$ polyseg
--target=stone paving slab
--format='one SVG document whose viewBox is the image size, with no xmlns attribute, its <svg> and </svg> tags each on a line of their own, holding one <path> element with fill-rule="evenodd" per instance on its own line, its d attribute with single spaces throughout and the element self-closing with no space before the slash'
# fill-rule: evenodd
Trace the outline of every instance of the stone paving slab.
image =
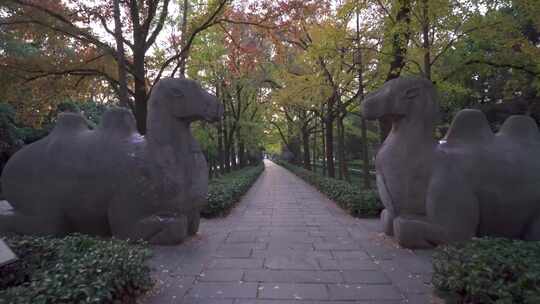
<svg viewBox="0 0 540 304">
<path fill-rule="evenodd" d="M 249 282 L 282 283 L 339 283 L 344 282 L 344 279 L 339 271 L 300 270 L 268 270 L 249 270 L 245 272 L 244 280 Z"/>
<path fill-rule="evenodd" d="M 351 217 L 315 189 L 283 168 L 265 160 L 266 170 L 228 217 L 202 221 L 199 234 L 181 245 L 170 247 L 154 247 L 154 256 L 150 262 L 157 284 L 152 293 L 139 302 L 151 304 L 171 303 L 178 304 L 354 304 L 440 303 L 432 299 L 432 288 L 429 283 L 432 275 L 431 251 L 417 252 L 401 248 L 380 233 L 377 219 L 358 219 Z"/>
</svg>

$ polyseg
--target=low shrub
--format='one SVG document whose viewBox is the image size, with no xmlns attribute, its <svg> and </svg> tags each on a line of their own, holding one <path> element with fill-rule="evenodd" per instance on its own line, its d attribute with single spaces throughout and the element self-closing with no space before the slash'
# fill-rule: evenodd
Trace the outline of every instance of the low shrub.
<svg viewBox="0 0 540 304">
<path fill-rule="evenodd" d="M 126 241 L 111 239 L 105 240 L 83 235 L 73 235 L 62 238 L 23 236 L 10 236 L 5 238 L 6 242 L 18 256 L 19 260 L 12 264 L 0 268 L 0 303 L 134 303 L 136 297 L 152 287 L 149 268 L 146 264 L 146 260 L 150 257 L 150 252 L 144 243 L 131 244 Z"/>
<path fill-rule="evenodd" d="M 284 161 L 277 161 L 278 164 L 286 168 L 315 187 L 337 203 L 344 209 L 348 211 L 351 215 L 359 217 L 369 217 L 378 216 L 382 210 L 383 206 L 377 194 L 374 190 L 361 190 L 359 186 L 353 185 L 345 181 L 332 178 L 325 177 L 313 172 L 300 167 L 296 166 Z"/>
<path fill-rule="evenodd" d="M 209 184 L 208 203 L 206 208 L 202 210 L 201 215 L 204 217 L 212 217 L 221 216 L 227 214 L 241 197 L 242 195 L 246 193 L 264 170 L 264 165 L 262 164 L 252 167 L 247 167 L 215 179 L 211 180 Z"/>
<path fill-rule="evenodd" d="M 434 265 L 433 283 L 441 295 L 454 302 L 461 303 L 524 303 L 529 304 L 540 303 L 540 242 L 534 242 L 493 238 L 481 238 L 458 244 L 444 246 L 438 249 L 434 255 Z"/>
</svg>

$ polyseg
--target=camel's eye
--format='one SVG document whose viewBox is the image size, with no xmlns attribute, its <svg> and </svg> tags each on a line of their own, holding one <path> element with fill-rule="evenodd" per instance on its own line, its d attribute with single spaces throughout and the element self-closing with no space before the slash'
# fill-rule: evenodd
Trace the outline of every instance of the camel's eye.
<svg viewBox="0 0 540 304">
<path fill-rule="evenodd" d="M 406 91 L 405 95 L 408 99 L 412 99 L 418 97 L 416 96 L 420 95 L 420 88 L 411 88 Z"/>
<path fill-rule="evenodd" d="M 184 96 L 184 94 L 182 90 L 177 88 L 171 88 L 171 95 L 175 97 L 183 98 Z"/>
</svg>

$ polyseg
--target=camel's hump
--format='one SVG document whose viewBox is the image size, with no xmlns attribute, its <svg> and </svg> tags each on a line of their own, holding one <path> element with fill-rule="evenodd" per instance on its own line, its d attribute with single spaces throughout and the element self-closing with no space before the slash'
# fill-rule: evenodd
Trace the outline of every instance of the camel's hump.
<svg viewBox="0 0 540 304">
<path fill-rule="evenodd" d="M 86 120 L 82 115 L 78 113 L 65 112 L 59 114 L 57 120 L 56 124 L 54 128 L 50 134 L 55 134 L 59 133 L 63 134 L 67 133 L 69 134 L 73 133 L 77 133 L 90 130 L 88 124 Z"/>
<path fill-rule="evenodd" d="M 513 115 L 506 120 L 502 126 L 498 134 L 502 136 L 506 136 L 509 138 L 521 140 L 532 141 L 540 141 L 540 135 L 538 127 L 535 121 L 531 117 L 523 115 Z"/>
<path fill-rule="evenodd" d="M 130 135 L 136 132 L 136 126 L 135 119 L 131 111 L 127 109 L 123 108 L 113 108 L 108 110 L 103 114 L 101 122 L 98 129 L 111 134 L 122 135 Z"/>
<path fill-rule="evenodd" d="M 491 130 L 488 122 L 484 114 L 480 110 L 470 109 L 465 109 L 458 112 L 451 125 L 445 137 L 445 139 L 448 144 L 457 143 L 473 143 L 477 142 L 480 143 L 490 140 L 494 137 L 494 133 Z"/>
</svg>

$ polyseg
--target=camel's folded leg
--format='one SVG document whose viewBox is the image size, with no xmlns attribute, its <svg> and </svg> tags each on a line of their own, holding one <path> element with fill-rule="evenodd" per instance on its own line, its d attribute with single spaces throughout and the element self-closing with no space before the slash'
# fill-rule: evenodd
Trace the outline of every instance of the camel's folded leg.
<svg viewBox="0 0 540 304">
<path fill-rule="evenodd" d="M 394 221 L 394 232 L 399 244 L 408 248 L 429 248 L 441 244 L 464 241 L 474 237 L 476 233 L 477 221 L 473 217 L 478 215 L 473 212 L 468 213 L 472 208 L 460 210 L 464 213 L 462 217 L 458 218 L 460 211 L 455 213 L 447 212 L 447 216 L 442 219 L 444 217 L 415 217 L 399 216 Z"/>
<path fill-rule="evenodd" d="M 423 217 L 411 217 L 401 216 L 394 219 L 394 231 L 396 239 L 401 246 L 408 248 L 431 248 L 439 244 L 446 242 L 447 238 L 445 229 L 438 225 L 435 225 L 429 222 L 427 218 Z"/>
<path fill-rule="evenodd" d="M 188 237 L 188 217 L 184 213 L 173 211 L 151 211 L 145 209 L 145 205 L 140 206 L 140 201 L 134 201 L 129 199 L 132 194 L 128 192 L 124 193 L 120 193 L 109 203 L 108 214 L 108 221 L 112 235 L 117 238 L 135 240 L 144 240 L 152 244 L 159 245 L 174 245 L 180 243 Z"/>
<path fill-rule="evenodd" d="M 426 199 L 426 207 L 427 221 L 431 224 L 428 226 L 424 226 L 427 231 L 423 233 L 433 242 L 437 244 L 457 242 L 469 240 L 477 234 L 480 217 L 480 209 L 479 202 L 474 192 L 471 188 L 471 183 L 462 173 L 459 166 L 455 166 L 452 162 L 443 162 L 432 175 Z"/>
<path fill-rule="evenodd" d="M 426 216 L 401 215 L 394 220 L 394 230 L 396 237 L 401 245 L 411 248 L 420 248 L 431 247 L 435 245 L 467 240 L 476 235 L 479 221 L 479 203 L 467 180 L 461 173 L 459 167 L 449 162 L 442 162 L 437 168 L 432 175 L 426 198 Z"/>
<path fill-rule="evenodd" d="M 385 234 L 389 236 L 393 236 L 394 234 L 394 220 L 395 216 L 387 209 L 384 209 L 381 213 L 380 217 L 381 227 L 382 225 L 382 230 Z"/>
<path fill-rule="evenodd" d="M 188 226 L 187 224 L 188 234 L 191 236 L 197 234 L 198 230 L 199 230 L 200 218 L 200 210 L 197 209 L 189 214 L 188 217 Z"/>
<path fill-rule="evenodd" d="M 147 241 L 151 244 L 160 245 L 174 245 L 180 243 L 188 237 L 188 221 L 187 216 L 182 214 L 178 215 L 169 215 L 161 214 L 159 215 L 151 215 L 138 220 L 136 219 L 132 219 L 113 217 L 109 216 L 112 234 L 116 237 L 124 239 L 139 240 L 143 240 Z"/>
<path fill-rule="evenodd" d="M 188 219 L 186 215 L 178 215 L 173 217 L 163 216 L 150 216 L 138 222 L 135 229 L 137 230 L 141 230 L 141 233 L 146 234 L 145 240 L 147 240 L 150 244 L 161 245 L 174 245 L 180 243 L 188 237 Z"/>
</svg>

